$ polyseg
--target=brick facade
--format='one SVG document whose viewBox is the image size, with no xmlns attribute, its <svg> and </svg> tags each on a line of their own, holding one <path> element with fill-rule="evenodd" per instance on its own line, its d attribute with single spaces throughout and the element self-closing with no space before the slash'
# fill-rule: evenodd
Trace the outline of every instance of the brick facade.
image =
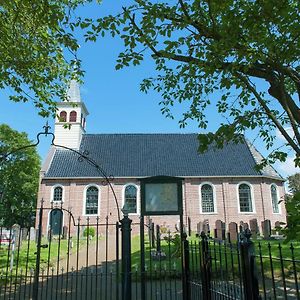
<svg viewBox="0 0 300 300">
<path fill-rule="evenodd" d="M 198 222 L 208 219 L 212 231 L 215 227 L 216 220 L 221 220 L 226 223 L 226 227 L 231 222 L 239 223 L 241 221 L 249 223 L 250 220 L 256 218 L 260 227 L 261 221 L 268 219 L 270 220 L 273 228 L 276 221 L 286 222 L 286 214 L 283 202 L 278 205 L 280 209 L 279 213 L 273 213 L 271 195 L 271 184 L 276 184 L 279 200 L 282 200 L 284 196 L 284 187 L 281 181 L 265 178 L 223 177 L 225 178 L 185 178 L 183 185 L 183 197 L 184 219 L 186 225 L 188 217 L 191 219 L 191 228 L 195 231 Z M 79 217 L 84 224 L 87 218 L 84 214 L 85 193 L 88 186 L 93 185 L 99 187 L 99 223 L 105 224 L 107 216 L 109 224 L 114 224 L 118 219 L 118 209 L 112 191 L 108 185 L 103 185 L 103 179 L 47 179 L 43 178 L 41 183 L 39 193 L 39 203 L 42 198 L 44 202 L 44 207 L 49 208 L 57 206 L 60 207 L 60 203 L 52 203 L 54 186 L 60 185 L 63 189 L 63 200 L 62 207 L 67 210 L 71 211 L 76 223 Z M 202 183 L 208 183 L 212 185 L 214 189 L 216 208 L 214 213 L 201 213 L 200 208 L 200 188 Z M 253 213 L 239 212 L 238 187 L 239 183 L 245 183 L 249 184 L 252 190 L 253 204 Z M 124 203 L 124 187 L 129 183 L 137 186 L 137 200 L 139 203 L 140 195 L 140 185 L 138 179 L 119 179 L 117 178 L 112 181 L 112 186 L 117 199 L 119 209 L 121 209 Z M 164 216 L 162 217 L 151 217 L 156 224 L 166 225 L 173 231 L 179 218 L 178 216 Z M 50 209 L 45 209 L 43 217 L 43 234 L 46 234 L 49 222 L 49 217 Z M 134 223 L 139 223 L 139 214 L 129 214 Z M 64 212 L 64 225 L 68 226 L 69 221 L 68 213 Z M 96 216 L 90 216 L 90 223 L 96 223 Z M 134 232 L 138 232 L 137 224 L 133 226 Z M 70 232 L 75 232 L 73 226 Z M 141 208 L 138 202 L 138 210 Z M 120 215 L 122 219 L 121 211 Z"/>
</svg>

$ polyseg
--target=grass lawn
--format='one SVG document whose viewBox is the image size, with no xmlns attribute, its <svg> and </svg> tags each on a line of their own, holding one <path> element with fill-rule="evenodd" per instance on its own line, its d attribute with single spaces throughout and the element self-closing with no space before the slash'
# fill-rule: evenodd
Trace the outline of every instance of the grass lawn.
<svg viewBox="0 0 300 300">
<path fill-rule="evenodd" d="M 54 267 L 57 261 L 58 257 L 61 259 L 65 258 L 67 256 L 68 248 L 68 240 L 60 240 L 60 241 L 53 239 L 54 240 L 50 243 L 45 239 L 42 240 L 42 245 L 48 245 L 48 248 L 41 248 L 40 264 L 41 268 L 47 268 L 49 262 L 49 268 Z M 24 241 L 19 249 L 15 249 L 14 253 L 13 274 L 15 274 L 16 269 L 24 274 L 25 270 L 35 269 L 36 263 L 36 252 L 37 250 L 36 243 L 33 241 L 28 242 Z M 2 246 L 0 249 L 0 272 L 6 273 L 6 271 L 10 272 L 10 263 L 12 252 L 7 246 Z M 79 241 L 79 246 L 86 244 L 86 239 L 84 239 Z M 73 249 L 77 249 L 77 242 L 75 239 L 73 242 Z"/>
<path fill-rule="evenodd" d="M 258 272 L 262 270 L 261 263 L 262 260 L 265 276 L 271 277 L 273 268 L 274 276 L 280 277 L 282 274 L 282 265 L 286 276 L 292 275 L 294 266 L 291 260 L 292 258 L 291 244 L 280 241 L 272 240 L 268 241 L 264 240 L 253 240 L 254 244 Z M 151 259 L 151 251 L 147 236 L 145 236 L 145 257 L 146 271 L 151 273 L 156 270 L 171 272 L 181 272 L 181 263 L 180 250 L 173 242 L 169 243 L 165 240 L 161 241 L 161 249 L 167 256 L 162 260 Z M 212 271 L 217 277 L 220 269 L 226 270 L 226 267 L 228 272 L 232 272 L 232 269 L 237 275 L 239 270 L 239 265 L 237 252 L 238 250 L 236 244 L 232 244 L 232 248 L 225 244 L 211 241 L 209 242 L 212 259 Z M 189 237 L 190 247 L 190 256 L 191 272 L 195 271 L 199 272 L 199 250 L 202 247 L 199 244 L 200 239 L 194 235 Z M 140 271 L 140 240 L 139 236 L 134 236 L 132 239 L 132 267 L 133 271 Z M 294 260 L 300 260 L 300 242 L 293 242 L 294 254 Z M 296 262 L 296 267 L 297 271 L 300 271 L 300 263 Z M 270 255 L 271 254 L 272 260 L 270 260 Z"/>
</svg>

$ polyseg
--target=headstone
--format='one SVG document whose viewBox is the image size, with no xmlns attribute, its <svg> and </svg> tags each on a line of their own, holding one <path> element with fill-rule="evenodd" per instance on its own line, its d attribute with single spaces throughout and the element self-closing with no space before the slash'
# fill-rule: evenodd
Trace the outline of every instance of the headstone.
<svg viewBox="0 0 300 300">
<path fill-rule="evenodd" d="M 15 243 L 15 247 L 17 247 L 21 246 L 22 242 L 21 235 L 21 230 L 20 225 L 16 224 L 15 223 L 12 227 L 12 229 L 13 236 Z"/>
<path fill-rule="evenodd" d="M 238 227 L 237 223 L 233 222 L 231 222 L 230 224 L 229 222 L 228 228 L 230 236 L 230 241 L 232 242 L 236 242 L 238 239 Z"/>
<path fill-rule="evenodd" d="M 197 229 L 196 236 L 200 237 L 201 235 L 202 230 L 203 232 L 203 221 L 202 223 L 201 221 L 197 223 Z"/>
<path fill-rule="evenodd" d="M 249 221 L 251 233 L 252 233 L 252 237 L 256 237 L 259 233 L 259 231 L 258 222 L 256 218 L 254 219 L 252 219 Z"/>
<path fill-rule="evenodd" d="M 267 219 L 267 220 L 262 221 L 262 230 L 264 238 L 265 239 L 270 239 L 271 233 L 271 224 L 270 220 Z"/>
<path fill-rule="evenodd" d="M 210 230 L 209 221 L 208 219 L 205 219 L 203 223 L 203 229 L 202 229 L 206 235 L 209 235 L 210 234 Z"/>
<path fill-rule="evenodd" d="M 21 231 L 22 241 L 26 241 L 28 237 L 28 228 L 22 228 Z"/>
<path fill-rule="evenodd" d="M 240 233 L 242 233 L 244 229 L 244 222 L 242 221 L 240 221 L 239 230 Z"/>
<path fill-rule="evenodd" d="M 220 240 L 225 240 L 225 223 L 220 220 L 217 220 L 215 224 L 216 224 L 215 229 L 216 227 L 216 238 Z"/>
<path fill-rule="evenodd" d="M 30 227 L 30 241 L 35 241 L 36 232 L 34 227 Z"/>
</svg>

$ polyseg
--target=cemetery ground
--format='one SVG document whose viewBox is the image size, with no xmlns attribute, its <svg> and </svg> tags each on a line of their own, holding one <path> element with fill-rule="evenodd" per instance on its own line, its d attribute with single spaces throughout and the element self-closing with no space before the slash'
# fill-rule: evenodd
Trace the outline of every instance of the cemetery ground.
<svg viewBox="0 0 300 300">
<path fill-rule="evenodd" d="M 145 240 L 145 261 L 146 269 L 159 270 L 172 270 L 175 277 L 180 272 L 181 266 L 181 261 L 180 238 L 178 234 L 174 235 L 165 235 L 161 242 L 161 257 L 155 257 L 156 248 L 151 248 L 149 242 Z M 296 241 L 289 242 L 274 240 L 263 240 L 253 239 L 254 246 L 256 255 L 260 255 L 265 263 L 270 262 L 270 256 L 272 257 L 273 269 L 274 274 L 280 274 L 282 270 L 280 259 L 291 260 L 291 264 L 284 264 L 285 271 L 288 271 L 292 266 L 292 260 L 300 260 L 300 243 Z M 68 251 L 75 252 L 78 247 L 80 251 L 86 251 L 87 239 L 83 238 L 78 241 L 74 240 L 72 244 L 72 249 L 68 244 L 68 240 L 54 240 L 49 244 L 45 238 L 42 243 L 49 246 L 46 248 L 41 248 L 41 268 L 56 267 L 58 257 L 62 262 L 68 255 Z M 36 262 L 36 244 L 33 240 L 28 243 L 23 243 L 20 248 L 15 249 L 13 261 L 13 269 L 17 268 L 19 271 L 34 269 Z M 211 256 L 215 256 L 216 260 L 222 265 L 228 264 L 237 268 L 239 263 L 237 255 L 231 255 L 231 249 L 238 247 L 236 243 L 228 243 L 221 241 L 215 241 L 211 240 L 209 244 L 211 249 Z M 132 237 L 131 252 L 131 259 L 133 272 L 140 270 L 140 239 L 138 235 Z M 0 252 L 0 272 L 3 277 L 7 269 L 10 273 L 10 265 L 11 261 L 9 259 L 12 255 L 12 249 L 5 245 L 1 245 Z M 189 239 L 191 258 L 195 255 L 195 260 L 197 259 L 200 245 L 200 239 L 193 233 Z M 89 253 L 90 258 L 95 252 L 95 248 L 96 238 L 89 241 L 90 248 Z M 271 272 L 270 268 L 265 268 L 266 273 Z M 197 267 L 197 262 L 193 266 Z"/>
</svg>

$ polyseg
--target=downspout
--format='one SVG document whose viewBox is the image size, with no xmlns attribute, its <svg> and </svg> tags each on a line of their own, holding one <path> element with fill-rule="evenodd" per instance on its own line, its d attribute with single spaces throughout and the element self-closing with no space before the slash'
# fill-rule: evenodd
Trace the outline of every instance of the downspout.
<svg viewBox="0 0 300 300">
<path fill-rule="evenodd" d="M 264 182 L 263 178 L 261 179 L 260 188 L 261 192 L 262 206 L 263 217 L 263 221 L 265 221 L 266 217 L 265 219 L 265 212 L 264 201 L 263 190 L 263 186 L 262 186 Z"/>
<path fill-rule="evenodd" d="M 222 187 L 223 203 L 224 215 L 225 229 L 227 228 L 227 220 L 226 211 L 225 196 L 226 195 L 224 187 L 225 183 L 223 181 L 222 183 Z"/>
</svg>

